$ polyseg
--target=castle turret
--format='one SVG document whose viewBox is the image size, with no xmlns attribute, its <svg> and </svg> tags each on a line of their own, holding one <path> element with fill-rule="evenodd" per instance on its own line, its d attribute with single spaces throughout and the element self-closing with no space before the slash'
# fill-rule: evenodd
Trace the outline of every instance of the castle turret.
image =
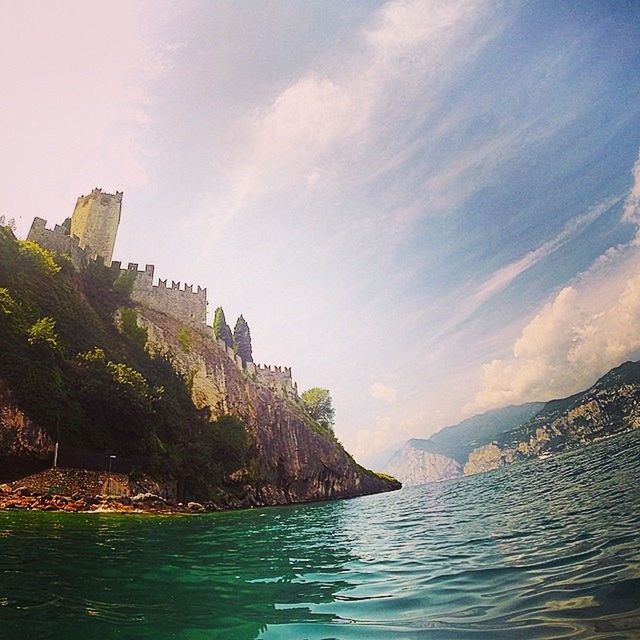
<svg viewBox="0 0 640 640">
<path fill-rule="evenodd" d="M 108 267 L 111 263 L 120 218 L 123 193 L 118 191 L 114 194 L 103 193 L 101 189 L 95 188 L 89 195 L 78 198 L 71 220 L 71 235 L 78 238 L 80 247 L 89 249 L 94 254 L 103 258 L 104 262 Z"/>
</svg>

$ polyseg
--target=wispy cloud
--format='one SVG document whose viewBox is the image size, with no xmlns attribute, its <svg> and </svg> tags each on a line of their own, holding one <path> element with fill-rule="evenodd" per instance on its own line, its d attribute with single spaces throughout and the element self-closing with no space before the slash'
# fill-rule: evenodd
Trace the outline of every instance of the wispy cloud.
<svg viewBox="0 0 640 640">
<path fill-rule="evenodd" d="M 511 403 L 545 399 L 571 394 L 589 385 L 598 377 L 627 358 L 640 355 L 640 278 L 637 274 L 640 259 L 639 250 L 630 243 L 609 248 L 584 272 L 576 276 L 572 284 L 564 288 L 528 322 L 515 342 L 512 359 L 496 359 L 484 365 L 482 386 L 475 399 L 474 409 L 485 409 Z M 622 199 L 618 197 L 605 202 L 569 224 L 557 238 L 541 247 L 532 259 L 556 249 Z M 632 169 L 633 182 L 625 201 L 622 222 L 639 224 L 638 199 L 640 192 L 640 160 Z"/>
<path fill-rule="evenodd" d="M 519 259 L 499 269 L 477 287 L 472 296 L 472 312 L 489 299 L 509 286 L 516 278 L 535 266 L 542 260 L 551 255 L 575 238 L 614 206 L 622 200 L 623 196 L 614 196 L 593 207 L 588 211 L 568 221 L 558 235 L 542 244 Z"/>
<path fill-rule="evenodd" d="M 224 204 L 219 207 L 229 221 L 259 196 L 293 187 L 330 189 L 338 183 L 351 184 L 370 179 L 382 169 L 388 171 L 406 160 L 406 144 L 400 151 L 393 143 L 393 129 L 404 130 L 420 126 L 424 113 L 433 103 L 422 100 L 426 91 L 434 95 L 448 83 L 450 73 L 484 44 L 492 32 L 480 38 L 468 38 L 484 13 L 487 4 L 480 0 L 459 0 L 445 3 L 409 0 L 389 2 L 383 6 L 356 36 L 354 44 L 343 52 L 340 65 L 330 70 L 310 71 L 283 90 L 268 105 L 256 112 L 247 125 L 251 133 L 245 152 L 235 167 L 230 171 Z"/>
</svg>

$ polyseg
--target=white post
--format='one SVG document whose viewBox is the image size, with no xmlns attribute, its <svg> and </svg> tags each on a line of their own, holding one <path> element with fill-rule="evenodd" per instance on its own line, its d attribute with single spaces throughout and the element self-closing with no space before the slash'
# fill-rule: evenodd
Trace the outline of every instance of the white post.
<svg viewBox="0 0 640 640">
<path fill-rule="evenodd" d="M 57 442 L 56 441 L 55 446 L 54 455 L 53 468 L 57 468 L 58 455 L 59 443 Z"/>
</svg>

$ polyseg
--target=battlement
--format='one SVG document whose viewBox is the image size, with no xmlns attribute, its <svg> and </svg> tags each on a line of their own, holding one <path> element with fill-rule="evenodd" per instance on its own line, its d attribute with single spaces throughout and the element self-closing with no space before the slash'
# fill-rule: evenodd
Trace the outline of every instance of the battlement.
<svg viewBox="0 0 640 640">
<path fill-rule="evenodd" d="M 268 387 L 281 396 L 297 398 L 298 394 L 297 385 L 293 380 L 291 367 L 286 367 L 271 365 L 248 363 L 245 366 L 250 373 L 254 373 L 260 383 Z"/>
<path fill-rule="evenodd" d="M 129 263 L 126 269 L 121 267 L 121 262 L 113 261 L 112 268 L 124 273 L 134 273 L 135 277 L 131 296 L 133 300 L 159 311 L 193 324 L 199 325 L 206 322 L 207 296 L 207 290 L 198 285 L 196 290 L 192 284 L 185 284 L 182 288 L 180 282 L 172 281 L 171 286 L 167 286 L 167 280 L 158 280 L 157 284 L 153 285 L 155 266 L 147 264 L 144 270 L 138 270 L 138 263 Z"/>
<path fill-rule="evenodd" d="M 123 191 L 116 191 L 115 194 L 110 194 L 106 192 L 103 193 L 101 188 L 96 187 L 87 195 L 81 195 L 77 198 L 77 202 L 79 202 L 86 199 L 92 197 L 100 196 L 104 195 L 121 201 L 123 196 Z"/>
<path fill-rule="evenodd" d="M 87 264 L 97 256 L 90 246 L 80 247 L 78 238 L 69 234 L 68 229 L 62 225 L 56 224 L 53 229 L 47 228 L 47 221 L 39 217 L 35 217 L 27 236 L 28 241 L 35 242 L 47 250 L 57 253 L 69 256 L 75 267 L 79 269 Z"/>
<path fill-rule="evenodd" d="M 284 398 L 298 399 L 298 394 L 297 384 L 292 380 L 292 367 L 287 367 L 259 364 L 252 362 L 244 362 L 240 356 L 235 353 L 234 349 L 228 346 L 221 338 L 217 338 L 216 341 L 220 349 L 224 351 L 237 367 L 251 377 L 261 384 L 269 388 L 278 395 Z"/>
</svg>

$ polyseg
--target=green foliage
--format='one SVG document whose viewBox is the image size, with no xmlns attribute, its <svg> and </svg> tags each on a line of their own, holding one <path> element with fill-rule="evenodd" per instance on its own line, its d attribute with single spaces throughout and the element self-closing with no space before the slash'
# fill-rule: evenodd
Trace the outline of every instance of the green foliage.
<svg viewBox="0 0 640 640">
<path fill-rule="evenodd" d="M 4 215 L 0 215 L 0 226 L 5 226 L 13 232 L 15 232 L 16 228 L 15 218 L 11 218 L 7 220 L 6 219 Z"/>
<path fill-rule="evenodd" d="M 37 320 L 28 330 L 28 335 L 27 342 L 32 345 L 39 344 L 45 344 L 56 350 L 59 349 L 58 339 L 55 330 L 55 320 L 50 317 L 44 317 Z"/>
<path fill-rule="evenodd" d="M 17 405 L 52 437 L 63 445 L 145 460 L 144 468 L 160 479 L 177 482 L 184 498 L 207 499 L 232 471 L 242 466 L 248 447 L 244 426 L 222 420 L 211 423 L 208 413 L 195 408 L 185 380 L 166 357 L 145 353 L 146 331 L 137 326 L 137 313 L 128 307 L 127 293 L 117 284 L 120 272 L 92 263 L 79 273 L 58 256 L 48 256 L 58 268 L 54 269 L 44 258 L 47 254 L 17 241 L 9 228 L 0 226 L 0 379 L 7 384 Z M 118 329 L 114 322 L 115 311 L 123 308 Z"/>
<path fill-rule="evenodd" d="M 194 464 L 194 471 L 199 468 L 200 472 L 188 475 L 187 481 L 196 493 L 206 495 L 223 482 L 225 477 L 244 466 L 247 462 L 249 441 L 245 425 L 241 419 L 232 415 L 224 415 L 216 420 L 203 426 L 198 433 L 198 446 L 190 448 L 189 456 Z"/>
<path fill-rule="evenodd" d="M 34 242 L 22 240 L 18 241 L 20 253 L 34 264 L 37 265 L 47 273 L 54 274 L 60 271 L 60 267 L 56 262 L 52 253 Z"/>
<path fill-rule="evenodd" d="M 177 338 L 181 348 L 185 353 L 189 353 L 193 346 L 193 337 L 188 327 L 181 326 L 177 333 Z"/>
<path fill-rule="evenodd" d="M 122 308 L 120 311 L 120 327 L 122 332 L 135 344 L 140 348 L 144 349 L 146 345 L 148 337 L 147 329 L 138 325 L 138 314 L 134 309 L 128 308 Z"/>
<path fill-rule="evenodd" d="M 332 403 L 330 392 L 326 389 L 316 387 L 308 390 L 301 394 L 301 399 L 306 412 L 314 420 L 323 427 L 331 430 L 334 422 L 335 412 Z"/>
<path fill-rule="evenodd" d="M 0 288 L 0 314 L 7 316 L 15 312 L 16 308 L 16 304 L 9 292 L 7 288 Z"/>
<path fill-rule="evenodd" d="M 118 270 L 117 275 L 113 283 L 113 290 L 118 293 L 127 298 L 130 298 L 136 278 L 136 271 L 122 271 Z"/>
<path fill-rule="evenodd" d="M 139 372 L 123 363 L 117 363 L 109 362 L 107 366 L 115 383 L 119 385 L 124 385 L 130 387 L 132 391 L 141 396 L 148 396 L 148 385 L 143 375 Z"/>
<path fill-rule="evenodd" d="M 233 333 L 233 342 L 235 352 L 242 358 L 243 362 L 253 362 L 252 351 L 251 336 L 249 326 L 241 314 L 237 321 Z"/>
<path fill-rule="evenodd" d="M 213 328 L 214 334 L 216 338 L 221 338 L 227 347 L 233 347 L 233 337 L 230 328 L 226 322 L 225 315 L 221 306 L 215 309 Z"/>
</svg>

